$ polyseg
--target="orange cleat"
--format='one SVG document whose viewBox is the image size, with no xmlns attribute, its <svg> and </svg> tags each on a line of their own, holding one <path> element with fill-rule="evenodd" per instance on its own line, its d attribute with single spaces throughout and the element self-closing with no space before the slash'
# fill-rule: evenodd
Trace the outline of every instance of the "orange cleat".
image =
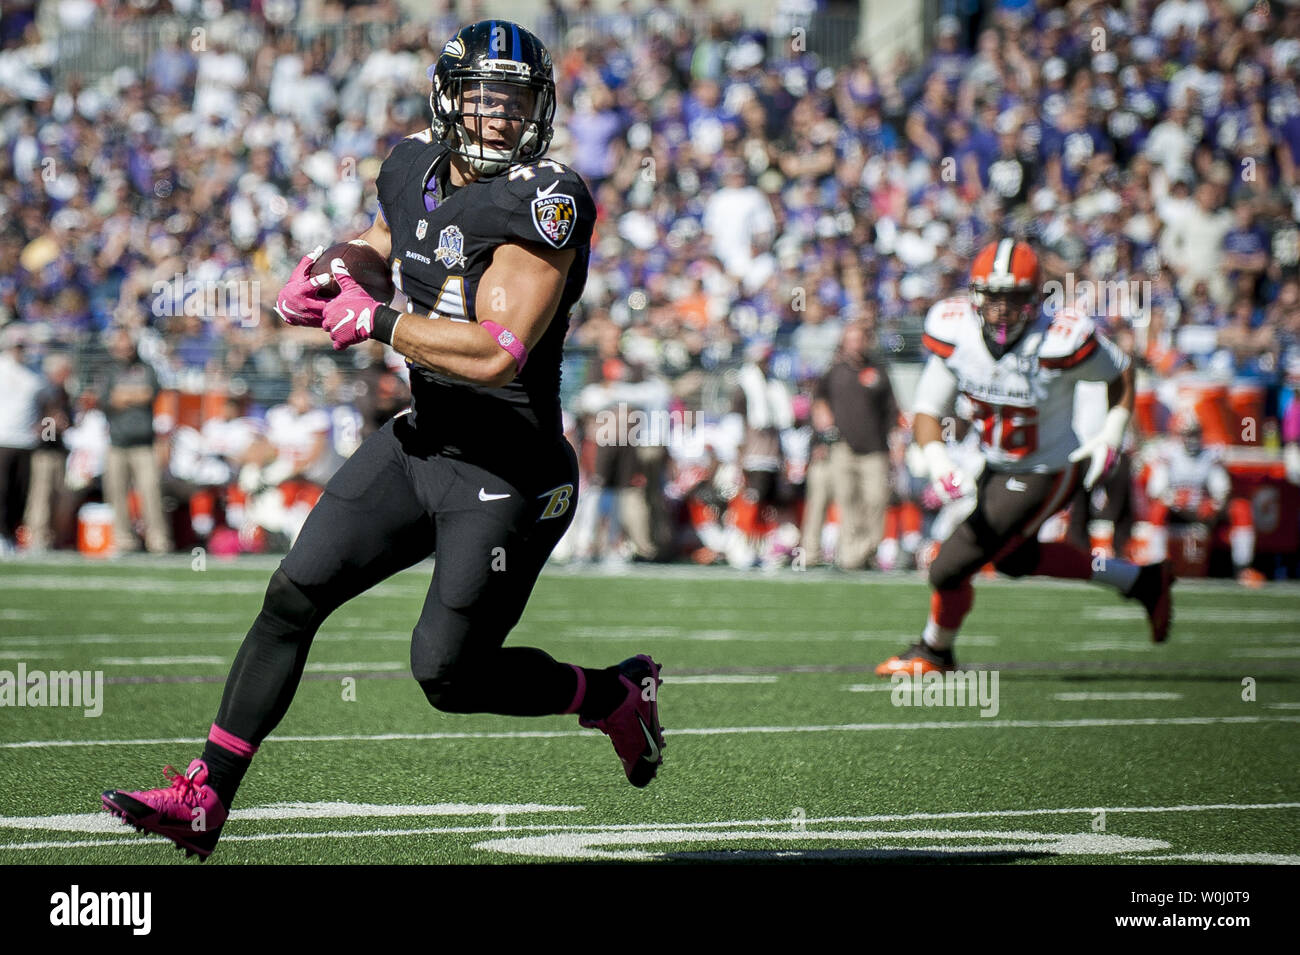
<svg viewBox="0 0 1300 955">
<path fill-rule="evenodd" d="M 1248 588 L 1257 589 L 1263 587 L 1267 580 L 1264 574 L 1253 568 L 1245 568 L 1238 573 L 1237 578 L 1238 583 Z"/>
<path fill-rule="evenodd" d="M 896 673 L 908 673 L 915 678 L 929 672 L 943 673 L 954 670 L 956 665 L 952 649 L 942 651 L 931 648 L 921 640 L 907 650 L 879 664 L 875 669 L 875 675 L 888 679 Z"/>
</svg>

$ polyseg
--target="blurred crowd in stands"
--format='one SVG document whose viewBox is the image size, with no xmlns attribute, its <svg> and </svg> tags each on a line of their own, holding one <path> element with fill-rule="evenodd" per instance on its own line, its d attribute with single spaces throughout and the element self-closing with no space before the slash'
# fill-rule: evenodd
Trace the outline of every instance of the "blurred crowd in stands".
<svg viewBox="0 0 1300 955">
<path fill-rule="evenodd" d="M 554 49 L 560 105 L 552 154 L 586 177 L 599 208 L 587 294 L 574 316 L 564 401 L 583 463 L 585 499 L 561 558 L 630 559 L 899 566 L 920 551 L 930 523 L 906 464 L 906 406 L 888 386 L 918 354 L 919 323 L 931 303 L 961 290 L 973 251 L 1001 231 L 1035 242 L 1047 268 L 1137 360 L 1163 403 L 1146 428 L 1158 433 L 1185 380 L 1249 386 L 1257 427 L 1245 443 L 1276 453 L 1300 437 L 1300 4 L 1235 0 L 1007 0 L 977 5 L 941 0 L 926 56 L 834 61 L 817 44 L 850 22 L 786 1 L 766 21 L 631 1 L 608 13 L 557 0 L 533 27 Z M 375 213 L 374 175 L 394 143 L 428 123 L 426 68 L 455 28 L 484 14 L 483 4 L 449 2 L 414 20 L 394 4 L 299 0 L 6 0 L 0 30 L 0 535 L 10 549 L 26 513 L 25 547 L 73 546 L 79 505 L 102 499 L 111 510 L 116 549 L 208 546 L 222 552 L 274 548 L 291 539 L 330 471 L 407 398 L 403 363 L 379 345 L 335 355 L 318 331 L 282 326 L 270 310 L 280 283 L 307 248 L 364 231 Z M 136 64 L 81 74 L 87 42 L 113 46 L 138 29 Z"/>
</svg>

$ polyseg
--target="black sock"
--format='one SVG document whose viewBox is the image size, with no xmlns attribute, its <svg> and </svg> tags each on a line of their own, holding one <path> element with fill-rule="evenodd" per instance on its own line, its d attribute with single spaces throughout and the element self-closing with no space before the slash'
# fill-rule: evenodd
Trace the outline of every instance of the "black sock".
<svg viewBox="0 0 1300 955">
<path fill-rule="evenodd" d="M 208 768 L 207 784 L 215 790 L 222 804 L 226 809 L 230 808 L 237 790 L 251 763 L 251 759 L 240 756 L 208 739 L 202 757 Z"/>
<path fill-rule="evenodd" d="M 586 691 L 579 709 L 579 715 L 585 719 L 601 719 L 611 714 L 627 698 L 627 688 L 620 679 L 620 674 L 617 665 L 602 669 L 581 668 L 586 679 Z"/>
</svg>

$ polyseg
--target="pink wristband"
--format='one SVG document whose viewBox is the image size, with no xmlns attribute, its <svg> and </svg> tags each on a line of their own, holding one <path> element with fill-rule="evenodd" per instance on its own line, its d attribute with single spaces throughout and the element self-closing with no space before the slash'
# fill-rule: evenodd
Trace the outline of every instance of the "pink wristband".
<svg viewBox="0 0 1300 955">
<path fill-rule="evenodd" d="M 480 326 L 486 329 L 495 337 L 497 344 L 512 356 L 516 364 L 516 372 L 521 372 L 529 355 L 523 342 L 515 336 L 512 332 L 495 322 L 488 320 L 479 322 Z"/>
</svg>

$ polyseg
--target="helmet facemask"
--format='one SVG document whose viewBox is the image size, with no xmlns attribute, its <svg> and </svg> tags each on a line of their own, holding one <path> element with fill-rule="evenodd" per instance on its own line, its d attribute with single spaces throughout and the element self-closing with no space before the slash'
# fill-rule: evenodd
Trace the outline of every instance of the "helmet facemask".
<svg viewBox="0 0 1300 955">
<path fill-rule="evenodd" d="M 447 142 L 481 177 L 497 176 L 514 164 L 526 162 L 543 154 L 549 146 L 555 106 L 553 86 L 542 78 L 531 78 L 527 65 L 510 61 L 494 61 L 492 70 L 453 71 L 445 83 L 440 75 L 434 74 L 430 103 L 433 110 L 435 135 Z"/>
<path fill-rule="evenodd" d="M 970 292 L 970 302 L 981 320 L 984 340 L 991 354 L 997 359 L 1011 350 L 1038 315 L 1039 301 L 1037 290 L 1020 288 L 993 291 L 986 287 L 974 286 Z"/>
</svg>

